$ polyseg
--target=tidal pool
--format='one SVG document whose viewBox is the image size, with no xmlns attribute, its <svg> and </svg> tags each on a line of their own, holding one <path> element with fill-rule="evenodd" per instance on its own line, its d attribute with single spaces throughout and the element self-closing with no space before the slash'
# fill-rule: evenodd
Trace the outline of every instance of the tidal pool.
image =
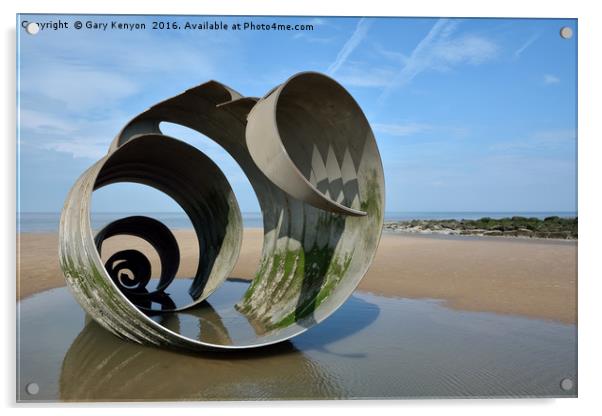
<svg viewBox="0 0 602 416">
<path fill-rule="evenodd" d="M 116 401 L 231 400 L 382 398 L 511 397 L 575 397 L 577 393 L 577 326 L 540 320 L 486 313 L 457 311 L 445 307 L 441 301 L 392 298 L 357 292 L 327 320 L 287 342 L 257 349 L 216 353 L 189 353 L 142 346 L 120 340 L 89 319 L 65 287 L 34 295 L 18 303 L 17 396 L 18 401 Z M 209 298 L 209 304 L 192 312 L 155 316 L 158 322 L 189 337 L 226 343 L 254 335 L 255 328 L 231 306 L 246 290 L 247 282 L 228 281 Z M 573 381 L 570 391 L 562 390 L 561 381 L 568 378 Z"/>
</svg>

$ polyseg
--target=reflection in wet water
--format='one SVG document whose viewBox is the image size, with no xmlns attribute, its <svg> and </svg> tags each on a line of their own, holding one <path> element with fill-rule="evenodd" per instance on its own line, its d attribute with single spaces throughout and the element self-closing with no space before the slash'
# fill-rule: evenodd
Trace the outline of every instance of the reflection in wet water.
<svg viewBox="0 0 602 416">
<path fill-rule="evenodd" d="M 537 320 L 483 313 L 452 311 L 435 301 L 392 299 L 358 292 L 338 311 L 322 324 L 288 342 L 253 350 L 192 354 L 141 346 L 118 339 L 91 321 L 86 322 L 84 314 L 64 287 L 31 297 L 20 303 L 18 371 L 18 400 L 67 400 L 71 401 L 265 399 L 376 397 L 525 396 L 575 396 L 577 387 L 567 392 L 560 388 L 560 380 L 569 377 L 576 381 L 576 327 Z M 227 343 L 253 333 L 253 327 L 232 312 L 230 300 L 244 292 L 246 284 L 230 282 L 211 297 L 212 303 L 192 312 L 155 316 L 164 325 L 187 336 Z M 37 396 L 28 395 L 24 386 L 34 381 L 41 387 Z"/>
<path fill-rule="evenodd" d="M 333 380 L 321 373 L 321 368 L 289 343 L 285 343 L 252 352 L 210 353 L 202 356 L 140 346 L 122 341 L 109 334 L 95 323 L 91 321 L 77 337 L 65 356 L 60 373 L 59 396 L 61 400 L 139 400 L 178 399 L 196 400 L 223 399 L 290 398 L 290 384 L 303 384 L 305 388 L 296 393 L 299 398 L 336 396 L 340 389 Z M 252 360 L 253 365 L 244 364 L 248 360 Z"/>
<path fill-rule="evenodd" d="M 232 345 L 232 340 L 226 327 L 225 327 L 221 317 L 208 302 L 205 302 L 194 309 L 186 310 L 185 312 L 164 314 L 154 316 L 153 319 L 163 326 L 177 333 L 196 332 L 192 337 L 201 341 L 223 345 Z M 187 323 L 192 323 L 192 326 L 197 327 L 192 331 L 183 331 L 182 324 L 183 319 Z"/>
</svg>

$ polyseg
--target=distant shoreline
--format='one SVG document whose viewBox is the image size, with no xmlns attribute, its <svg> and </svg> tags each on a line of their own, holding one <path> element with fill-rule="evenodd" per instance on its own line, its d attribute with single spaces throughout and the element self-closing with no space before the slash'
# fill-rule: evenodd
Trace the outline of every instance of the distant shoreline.
<svg viewBox="0 0 602 416">
<path fill-rule="evenodd" d="M 578 217 L 569 218 L 556 216 L 551 216 L 541 219 L 533 217 L 514 216 L 496 219 L 485 217 L 474 220 L 458 220 L 454 219 L 432 220 L 421 220 L 387 221 L 384 225 L 384 231 L 409 234 L 428 234 L 455 236 L 501 237 L 533 239 L 578 240 Z"/>
<path fill-rule="evenodd" d="M 561 218 L 577 217 L 577 212 L 569 211 L 513 212 L 464 211 L 450 212 L 417 212 L 385 211 L 384 219 L 386 223 L 391 222 L 422 220 L 446 220 L 450 219 L 461 220 L 475 220 L 485 217 L 498 218 L 517 216 L 523 216 L 529 218 L 535 217 L 541 219 L 551 216 L 557 216 Z M 172 230 L 184 230 L 193 228 L 190 221 L 184 211 L 174 212 L 91 212 L 91 224 L 93 229 L 98 230 L 114 220 L 133 215 L 142 215 L 151 217 L 160 221 Z M 29 233 L 58 232 L 60 217 L 60 212 L 30 212 L 22 211 L 17 213 L 17 228 L 20 232 Z M 243 228 L 263 228 L 263 215 L 259 212 L 242 212 Z"/>
</svg>

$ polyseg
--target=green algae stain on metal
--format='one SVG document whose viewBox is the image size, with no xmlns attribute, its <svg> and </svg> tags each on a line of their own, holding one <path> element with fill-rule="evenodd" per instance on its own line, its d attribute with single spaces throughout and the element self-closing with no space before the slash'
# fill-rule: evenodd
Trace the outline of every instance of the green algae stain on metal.
<svg viewBox="0 0 602 416">
<path fill-rule="evenodd" d="M 279 321 L 267 326 L 271 329 L 281 328 L 289 326 L 313 313 L 330 294 L 337 284 L 347 271 L 351 262 L 351 255 L 347 255 L 343 261 L 339 261 L 339 259 L 332 259 L 327 265 L 327 270 L 324 272 L 325 282 L 320 288 L 315 289 L 309 294 L 308 299 L 303 302 L 287 315 Z M 324 253 L 320 253 L 320 258 Z"/>
</svg>

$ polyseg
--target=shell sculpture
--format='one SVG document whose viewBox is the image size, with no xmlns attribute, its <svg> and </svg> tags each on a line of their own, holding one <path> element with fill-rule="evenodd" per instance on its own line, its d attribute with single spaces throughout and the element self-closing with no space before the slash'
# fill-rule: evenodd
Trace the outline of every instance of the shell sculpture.
<svg viewBox="0 0 602 416">
<path fill-rule="evenodd" d="M 97 323 L 117 336 L 137 343 L 190 350 L 243 349 L 272 344 L 292 338 L 328 317 L 350 296 L 369 267 L 377 249 L 383 223 L 384 199 L 384 175 L 376 140 L 364 114 L 352 96 L 334 80 L 320 73 L 304 72 L 293 76 L 260 99 L 247 97 L 213 80 L 156 104 L 127 123 L 112 142 L 107 153 L 79 177 L 67 196 L 60 222 L 60 263 L 68 285 L 80 305 Z M 246 320 L 254 333 L 241 338 L 223 334 L 227 326 L 206 300 L 228 278 L 238 258 L 242 239 L 242 217 L 230 183 L 217 165 L 195 147 L 160 132 L 160 122 L 175 123 L 196 130 L 219 144 L 235 159 L 249 179 L 262 209 L 264 236 L 260 265 L 243 296 L 232 304 L 226 316 Z M 148 185 L 172 197 L 188 216 L 194 228 L 200 252 L 195 275 L 190 277 L 186 304 L 175 304 L 169 293 L 180 263 L 180 251 L 174 235 L 162 222 L 143 216 L 126 217 L 109 224 L 94 235 L 91 226 L 91 195 L 96 189 L 122 181 Z M 137 250 L 120 250 L 103 263 L 101 252 L 104 240 L 117 235 L 132 235 L 146 240 L 158 254 L 162 270 L 156 286 L 150 289 L 150 261 Z M 194 314 L 219 335 L 188 338 L 172 327 L 160 324 L 168 314 Z"/>
</svg>

